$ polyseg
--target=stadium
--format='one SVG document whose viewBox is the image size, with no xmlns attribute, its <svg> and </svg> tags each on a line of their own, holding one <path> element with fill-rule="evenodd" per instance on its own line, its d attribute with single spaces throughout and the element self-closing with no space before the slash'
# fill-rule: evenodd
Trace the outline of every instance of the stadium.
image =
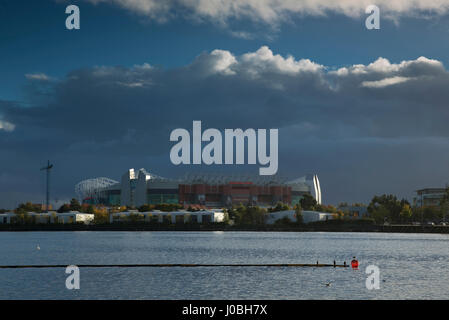
<svg viewBox="0 0 449 320">
<path fill-rule="evenodd" d="M 237 174 L 189 173 L 178 179 L 165 178 L 150 173 L 143 169 L 138 170 L 130 169 L 122 175 L 120 182 L 104 177 L 90 179 L 82 181 L 75 186 L 75 192 L 82 203 L 101 204 L 108 206 L 118 206 L 137 207 L 147 204 L 180 204 L 185 206 L 194 205 L 199 205 L 209 208 L 219 208 L 242 204 L 247 205 L 272 206 L 280 202 L 291 205 L 297 204 L 305 194 L 311 194 L 320 205 L 321 203 L 321 190 L 318 175 L 308 175 L 292 180 L 275 176 L 265 176 Z"/>
</svg>

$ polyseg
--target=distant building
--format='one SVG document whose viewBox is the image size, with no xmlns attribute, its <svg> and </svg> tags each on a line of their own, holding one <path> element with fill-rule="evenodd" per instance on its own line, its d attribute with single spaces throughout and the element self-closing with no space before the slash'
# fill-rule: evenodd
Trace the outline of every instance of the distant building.
<svg viewBox="0 0 449 320">
<path fill-rule="evenodd" d="M 422 207 L 426 207 L 439 206 L 445 194 L 446 190 L 445 188 L 424 188 L 426 189 L 421 189 L 416 191 L 416 195 L 413 200 L 413 202 L 414 206 L 419 208 Z"/>
<path fill-rule="evenodd" d="M 307 223 L 321 221 L 326 221 L 334 219 L 335 215 L 330 213 L 326 213 L 314 211 L 302 211 L 302 217 L 303 223 Z M 296 214 L 295 210 L 286 210 L 284 211 L 272 212 L 267 215 L 266 224 L 272 224 L 276 223 L 276 221 L 284 218 L 288 218 L 292 222 L 297 222 Z"/>
<path fill-rule="evenodd" d="M 153 205 L 158 204 L 181 204 L 185 206 L 194 205 L 201 205 L 208 208 L 219 208 L 242 204 L 247 205 L 272 206 L 280 202 L 292 205 L 298 204 L 305 194 L 312 195 L 321 204 L 321 189 L 317 175 L 309 175 L 291 181 L 277 176 L 260 176 L 229 174 L 231 175 L 217 174 L 187 174 L 179 179 L 168 179 L 150 173 L 143 169 L 138 170 L 130 169 L 121 176 L 120 182 L 105 178 L 86 179 L 75 186 L 75 190 L 82 203 L 96 203 L 111 206 L 120 205 L 130 207 L 137 207 L 147 204 Z"/>
<path fill-rule="evenodd" d="M 58 223 L 66 224 L 69 223 L 78 223 L 89 224 L 93 222 L 94 220 L 94 214 L 82 213 L 81 213 L 77 211 L 69 211 L 71 212 L 62 213 L 58 213 L 56 216 Z"/>
<path fill-rule="evenodd" d="M 141 222 L 168 223 L 172 224 L 179 223 L 183 224 L 186 223 L 198 223 L 202 224 L 207 223 L 215 223 L 224 222 L 225 218 L 225 212 L 214 210 L 204 210 L 192 212 L 190 211 L 184 210 L 169 212 L 164 212 L 156 210 L 149 212 L 139 212 L 136 210 L 129 210 L 131 211 L 112 213 L 110 215 L 110 223 L 119 222 L 139 221 Z"/>
<path fill-rule="evenodd" d="M 8 213 L 4 213 L 0 214 L 0 224 L 8 224 L 13 223 L 16 216 L 16 214 L 11 212 L 6 212 Z"/>
<path fill-rule="evenodd" d="M 71 223 L 78 223 L 89 224 L 94 221 L 94 214 L 82 213 L 75 211 L 71 211 L 66 213 L 49 212 L 41 213 L 29 212 L 24 215 L 26 222 L 34 224 L 43 224 L 64 223 L 62 224 Z M 0 214 L 0 224 L 13 224 L 19 222 L 19 216 L 22 216 L 11 212 L 7 213 Z"/>
</svg>

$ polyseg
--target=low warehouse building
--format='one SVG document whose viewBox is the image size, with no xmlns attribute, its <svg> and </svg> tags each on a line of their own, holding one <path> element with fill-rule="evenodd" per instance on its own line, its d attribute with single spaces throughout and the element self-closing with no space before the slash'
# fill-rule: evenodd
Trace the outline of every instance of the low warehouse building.
<svg viewBox="0 0 449 320">
<path fill-rule="evenodd" d="M 7 212 L 9 213 L 4 213 L 0 214 L 0 224 L 7 224 L 14 223 L 14 219 L 16 216 L 16 214 L 15 213 Z"/>
<path fill-rule="evenodd" d="M 62 213 L 58 213 L 56 216 L 58 223 L 64 223 L 62 224 L 73 223 L 80 223 L 89 224 L 94 221 L 94 214 L 82 213 L 81 213 L 77 211 L 69 211 L 71 212 Z"/>
<path fill-rule="evenodd" d="M 94 214 L 82 213 L 75 211 L 71 211 L 66 213 L 60 213 L 54 212 L 42 213 L 28 212 L 25 214 L 17 214 L 12 212 L 0 214 L 0 224 L 12 224 L 16 223 L 37 224 L 44 224 L 61 223 L 65 224 L 70 223 L 81 223 L 88 224 L 94 221 Z"/>
<path fill-rule="evenodd" d="M 129 210 L 131 211 L 112 213 L 110 215 L 110 223 L 119 222 L 135 222 L 174 223 L 215 223 L 224 222 L 225 218 L 225 212 L 214 210 L 204 210 L 192 212 L 185 210 L 169 212 L 165 212 L 156 210 L 149 212 L 139 212 L 136 210 Z"/>
<path fill-rule="evenodd" d="M 325 221 L 329 220 L 334 219 L 334 214 L 329 213 L 325 213 L 314 211 L 302 211 L 302 217 L 303 223 L 307 223 L 321 221 Z M 286 218 L 293 222 L 296 222 L 296 214 L 295 210 L 284 210 L 286 211 L 281 211 L 269 213 L 266 220 L 266 224 L 273 224 L 277 221 Z"/>
</svg>

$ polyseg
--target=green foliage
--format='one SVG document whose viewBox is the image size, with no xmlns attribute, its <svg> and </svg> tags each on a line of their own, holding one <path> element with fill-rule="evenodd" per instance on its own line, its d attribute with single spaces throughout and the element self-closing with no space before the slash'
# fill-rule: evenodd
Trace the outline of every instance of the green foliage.
<svg viewBox="0 0 449 320">
<path fill-rule="evenodd" d="M 284 204 L 280 202 L 279 201 L 275 207 L 268 208 L 268 212 L 276 212 L 290 210 L 290 207 L 286 204 Z"/>
<path fill-rule="evenodd" d="M 358 207 L 365 207 L 366 205 L 362 203 L 355 203 L 351 206 Z"/>
<path fill-rule="evenodd" d="M 164 204 L 157 204 L 153 205 L 147 204 L 140 206 L 138 209 L 139 212 L 147 212 L 151 211 L 158 210 L 165 212 L 177 211 L 183 208 L 184 207 L 180 204 L 168 204 L 162 203 Z"/>
<path fill-rule="evenodd" d="M 335 207 L 331 205 L 328 205 L 316 204 L 313 209 L 313 210 L 321 212 L 330 213 L 338 213 L 338 209 Z"/>
<path fill-rule="evenodd" d="M 152 206 L 148 204 L 145 204 L 141 206 L 138 209 L 139 212 L 148 212 L 154 210 L 154 206 Z"/>
<path fill-rule="evenodd" d="M 441 213 L 441 215 L 444 221 L 446 221 L 447 216 L 449 212 L 449 186 L 447 185 L 446 184 L 445 192 L 443 197 L 440 203 Z"/>
<path fill-rule="evenodd" d="M 410 205 L 407 200 L 403 199 L 399 201 L 394 195 L 384 195 L 380 196 L 374 196 L 368 207 L 368 211 L 371 217 L 378 223 L 390 222 L 391 223 L 400 223 L 402 218 L 407 217 L 408 213 L 407 207 L 410 208 Z M 403 213 L 401 217 L 401 212 Z"/>
<path fill-rule="evenodd" d="M 313 197 L 309 194 L 304 194 L 301 200 L 300 199 L 300 204 L 303 210 L 314 210 L 317 203 L 314 197 Z"/>
<path fill-rule="evenodd" d="M 94 214 L 95 212 L 94 206 L 92 205 L 88 205 L 84 212 L 91 214 Z"/>
<path fill-rule="evenodd" d="M 78 200 L 74 198 L 72 198 L 72 200 L 70 202 L 70 209 L 73 211 L 79 211 L 81 210 L 81 206 Z"/>
<path fill-rule="evenodd" d="M 295 209 L 296 221 L 297 224 L 303 224 L 303 220 L 302 209 L 300 205 L 298 204 L 297 204 L 294 209 Z"/>
<path fill-rule="evenodd" d="M 442 212 L 440 207 L 430 206 L 425 206 L 427 207 L 415 208 L 412 213 L 412 218 L 411 220 L 415 221 L 419 221 L 423 220 L 424 222 L 427 221 L 434 221 L 442 219 L 443 215 L 443 212 Z"/>
<path fill-rule="evenodd" d="M 59 213 L 69 212 L 71 209 L 70 205 L 68 204 L 64 204 L 56 211 Z"/>
<path fill-rule="evenodd" d="M 229 210 L 228 212 L 231 219 L 234 219 L 236 225 L 260 225 L 265 223 L 266 216 L 267 214 L 267 210 L 256 206 L 243 206 L 241 203 L 240 205 Z"/>
<path fill-rule="evenodd" d="M 142 214 L 137 213 L 133 213 L 128 216 L 128 221 L 133 223 L 141 221 L 144 219 L 144 215 Z"/>
<path fill-rule="evenodd" d="M 285 217 L 279 219 L 275 221 L 275 225 L 279 225 L 284 226 L 291 225 L 293 224 L 293 220 L 292 222 L 289 217 L 285 216 Z"/>
<path fill-rule="evenodd" d="M 34 212 L 39 213 L 43 212 L 42 210 L 42 206 L 39 204 L 32 204 L 31 202 L 27 202 L 19 205 L 17 209 L 16 209 L 13 211 L 17 214 L 25 214 L 28 212 Z"/>
<path fill-rule="evenodd" d="M 401 210 L 400 215 L 400 220 L 403 222 L 409 222 L 412 216 L 412 210 L 409 204 L 404 204 Z"/>
<path fill-rule="evenodd" d="M 86 212 L 82 210 L 85 209 L 87 209 L 88 205 L 85 205 L 81 206 L 78 200 L 74 198 L 73 197 L 69 204 L 63 204 L 57 211 L 58 213 L 62 213 L 72 211 Z"/>
</svg>

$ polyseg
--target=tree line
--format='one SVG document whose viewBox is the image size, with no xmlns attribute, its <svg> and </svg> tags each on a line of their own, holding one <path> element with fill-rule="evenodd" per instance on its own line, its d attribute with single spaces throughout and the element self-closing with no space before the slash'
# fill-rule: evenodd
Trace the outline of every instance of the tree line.
<svg viewBox="0 0 449 320">
<path fill-rule="evenodd" d="M 367 207 L 368 217 L 378 224 L 388 223 L 397 224 L 408 224 L 413 222 L 440 221 L 445 221 L 448 216 L 449 210 L 449 186 L 448 186 L 439 204 L 435 206 L 414 207 L 405 199 L 398 199 L 395 195 L 389 194 L 378 195 L 374 196 Z M 315 211 L 335 214 L 334 217 L 338 219 L 346 219 L 351 218 L 341 208 L 348 205 L 342 202 L 338 207 L 331 205 L 323 205 L 316 202 L 315 198 L 306 193 L 297 204 L 292 206 L 279 202 L 275 206 L 267 208 L 256 206 L 242 204 L 226 209 L 227 216 L 238 225 L 257 225 L 264 224 L 269 213 L 288 210 L 295 210 L 296 218 L 296 223 L 302 223 L 302 210 Z M 78 200 L 74 198 L 68 203 L 61 205 L 57 212 L 61 213 L 72 211 L 77 211 L 85 213 L 90 213 L 95 215 L 95 222 L 100 223 L 105 223 L 109 221 L 108 216 L 109 213 L 120 212 L 126 211 L 133 208 L 139 212 L 147 212 L 157 210 L 165 212 L 175 211 L 185 208 L 180 204 L 146 204 L 136 208 L 132 207 L 119 206 L 108 208 L 103 205 L 80 204 Z M 39 213 L 43 212 L 41 205 L 28 202 L 19 205 L 14 211 L 17 215 L 25 215 L 29 212 L 34 212 Z M 276 223 L 284 224 L 293 223 L 288 218 L 284 218 Z M 194 207 L 188 207 L 187 211 L 194 212 L 201 209 Z M 354 206 L 366 206 L 362 204 L 354 204 Z M 0 210 L 0 212 L 7 212 L 7 210 Z"/>
</svg>

